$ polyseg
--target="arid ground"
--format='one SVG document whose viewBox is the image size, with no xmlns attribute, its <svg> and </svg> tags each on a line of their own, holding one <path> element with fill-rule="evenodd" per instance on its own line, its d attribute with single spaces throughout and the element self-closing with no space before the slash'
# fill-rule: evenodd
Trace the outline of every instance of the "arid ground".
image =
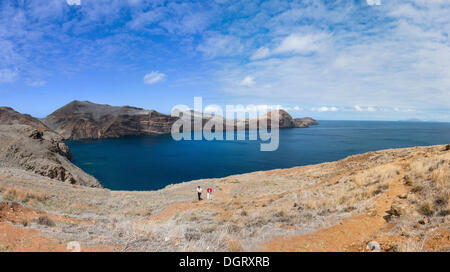
<svg viewBox="0 0 450 272">
<path fill-rule="evenodd" d="M 349 157 L 339 161 L 314 165 L 244 174 L 215 179 L 198 180 L 169 186 L 161 190 L 144 192 L 117 191 L 73 185 L 14 168 L 0 168 L 0 251 L 72 251 L 67 245 L 71 242 L 79 242 L 83 251 L 366 251 L 377 250 L 379 244 L 381 251 L 450 251 L 449 199 L 450 189 L 450 146 L 438 146 L 383 150 Z M 198 185 L 213 188 L 213 201 L 197 201 L 195 189 Z"/>
</svg>

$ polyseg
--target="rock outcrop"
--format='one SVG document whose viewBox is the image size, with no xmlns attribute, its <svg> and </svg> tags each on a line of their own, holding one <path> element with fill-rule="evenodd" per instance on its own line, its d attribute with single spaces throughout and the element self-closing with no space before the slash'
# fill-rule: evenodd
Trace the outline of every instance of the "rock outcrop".
<svg viewBox="0 0 450 272">
<path fill-rule="evenodd" d="M 115 138 L 125 136 L 152 135 L 164 134 L 169 133 L 172 125 L 177 119 L 168 115 L 162 114 L 153 110 L 146 110 L 139 108 L 126 106 L 122 107 L 95 104 L 87 101 L 74 101 L 59 109 L 43 119 L 43 123 L 66 139 L 76 140 L 89 138 L 93 139 L 100 138 Z"/>
<path fill-rule="evenodd" d="M 64 182 L 72 184 L 82 185 L 92 187 L 101 187 L 100 183 L 93 177 L 87 174 L 82 170 L 70 162 L 71 157 L 69 149 L 64 143 L 62 137 L 44 125 L 39 119 L 26 115 L 21 114 L 10 108 L 0 108 L 0 167 L 15 168 L 21 169 Z"/>
<path fill-rule="evenodd" d="M 305 128 L 310 126 L 311 125 L 318 125 L 317 121 L 311 118 L 312 117 L 296 118 L 292 118 L 290 114 L 283 110 L 278 110 L 279 112 L 279 127 L 282 128 Z M 270 128 L 270 119 L 273 111 L 271 112 L 270 112 L 265 116 L 259 118 L 259 121 L 267 120 L 269 126 Z"/>
<path fill-rule="evenodd" d="M 310 117 L 305 117 L 303 118 L 296 118 L 294 119 L 295 127 L 301 128 L 308 127 L 312 125 L 318 125 L 318 123 L 317 121 Z"/>
<path fill-rule="evenodd" d="M 178 119 L 178 117 L 174 117 L 151 110 L 127 106 L 121 107 L 97 104 L 86 101 L 74 101 L 54 112 L 42 120 L 44 124 L 61 135 L 65 139 L 77 140 L 81 139 L 114 138 L 125 136 L 140 136 L 164 134 L 170 133 L 171 127 Z M 317 124 L 317 122 L 311 118 L 301 118 L 294 119 L 286 112 L 280 109 L 280 128 L 308 127 L 310 125 Z M 222 118 L 225 129 L 227 124 L 226 119 L 220 116 L 215 116 L 207 114 L 203 114 L 191 111 L 191 115 L 201 115 L 203 125 L 213 118 Z M 268 127 L 270 127 L 270 120 L 271 112 L 266 115 L 258 118 L 259 122 L 264 121 L 268 122 Z M 249 120 L 245 120 L 245 129 L 248 129 Z"/>
</svg>

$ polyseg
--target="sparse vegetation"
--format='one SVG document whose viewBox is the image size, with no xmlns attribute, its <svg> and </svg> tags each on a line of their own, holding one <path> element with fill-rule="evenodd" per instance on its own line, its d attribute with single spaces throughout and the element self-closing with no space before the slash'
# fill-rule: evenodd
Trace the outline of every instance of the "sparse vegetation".
<svg viewBox="0 0 450 272">
<path fill-rule="evenodd" d="M 41 202 L 45 201 L 49 199 L 49 197 L 46 193 L 40 192 L 34 192 L 18 187 L 14 187 L 16 188 L 8 188 L 4 189 L 4 199 L 10 201 L 17 201 L 21 202 L 26 203 L 32 200 L 35 200 Z"/>
<path fill-rule="evenodd" d="M 37 222 L 38 224 L 50 227 L 54 227 L 56 225 L 53 220 L 46 216 L 40 216 L 37 220 Z"/>
<path fill-rule="evenodd" d="M 123 246 L 123 250 L 192 251 L 237 251 L 260 250 L 260 246 L 279 236 L 294 237 L 305 234 L 314 235 L 315 231 L 335 226 L 349 218 L 352 223 L 361 216 L 380 218 L 389 215 L 385 212 L 390 209 L 394 214 L 388 218 L 391 227 L 384 234 L 403 238 L 388 248 L 395 251 L 426 250 L 423 244 L 428 239 L 425 234 L 432 229 L 447 227 L 450 208 L 448 175 L 450 156 L 439 149 L 423 148 L 376 152 L 354 156 L 338 162 L 312 166 L 272 171 L 268 174 L 259 172 L 213 180 L 204 180 L 193 183 L 176 184 L 156 192 L 114 192 L 103 190 L 51 184 L 40 181 L 32 182 L 10 182 L 3 177 L 0 167 L 0 191 L 4 200 L 21 202 L 27 207 L 36 207 L 46 212 L 58 212 L 79 218 L 88 219 L 90 223 L 69 223 L 59 218 L 52 221 L 53 215 L 31 221 L 43 226 L 54 226 L 48 230 L 56 234 L 63 228 L 71 231 L 58 238 L 88 241 L 85 237 L 96 237 L 101 241 Z M 195 189 L 197 183 L 204 187 L 218 184 L 213 201 L 196 201 Z M 26 221 L 22 215 L 14 222 L 31 227 L 39 227 Z M 370 239 L 376 239 L 377 233 L 371 233 Z M 364 221 L 364 226 L 371 227 L 372 223 Z M 84 236 L 87 231 L 93 235 Z M 381 210 L 380 204 L 387 206 Z"/>
<path fill-rule="evenodd" d="M 425 202 L 421 204 L 420 204 L 418 208 L 418 211 L 423 215 L 428 216 L 432 216 L 434 214 L 434 210 L 433 205 L 429 202 Z"/>
</svg>

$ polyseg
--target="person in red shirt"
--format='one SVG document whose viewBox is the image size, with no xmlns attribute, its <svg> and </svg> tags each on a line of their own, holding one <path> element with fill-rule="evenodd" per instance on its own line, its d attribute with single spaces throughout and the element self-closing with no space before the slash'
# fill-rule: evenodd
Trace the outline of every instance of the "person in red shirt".
<svg viewBox="0 0 450 272">
<path fill-rule="evenodd" d="M 207 198 L 208 200 L 212 200 L 212 188 L 207 188 Z"/>
</svg>

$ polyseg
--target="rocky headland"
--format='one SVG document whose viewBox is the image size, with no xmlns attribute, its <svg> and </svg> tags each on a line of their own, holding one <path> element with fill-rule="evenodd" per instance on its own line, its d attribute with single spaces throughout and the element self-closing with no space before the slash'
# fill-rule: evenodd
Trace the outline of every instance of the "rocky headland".
<svg viewBox="0 0 450 272">
<path fill-rule="evenodd" d="M 41 120 L 45 125 L 59 134 L 65 139 L 77 140 L 81 139 L 112 138 L 127 136 L 147 136 L 170 133 L 171 127 L 179 118 L 175 117 L 152 110 L 145 110 L 141 108 L 126 106 L 121 107 L 115 106 L 97 104 L 86 101 L 73 101 Z M 286 112 L 280 109 L 279 120 L 279 128 L 288 128 L 305 127 L 318 124 L 313 118 L 293 118 Z M 201 115 L 203 125 L 213 118 L 221 118 L 225 129 L 227 122 L 225 118 L 206 114 Z M 269 122 L 270 128 L 270 113 L 259 120 Z M 244 120 L 244 128 L 249 129 L 248 120 Z M 232 121 L 234 127 L 237 128 L 236 121 Z M 192 116 L 199 114 L 191 111 Z"/>
</svg>

